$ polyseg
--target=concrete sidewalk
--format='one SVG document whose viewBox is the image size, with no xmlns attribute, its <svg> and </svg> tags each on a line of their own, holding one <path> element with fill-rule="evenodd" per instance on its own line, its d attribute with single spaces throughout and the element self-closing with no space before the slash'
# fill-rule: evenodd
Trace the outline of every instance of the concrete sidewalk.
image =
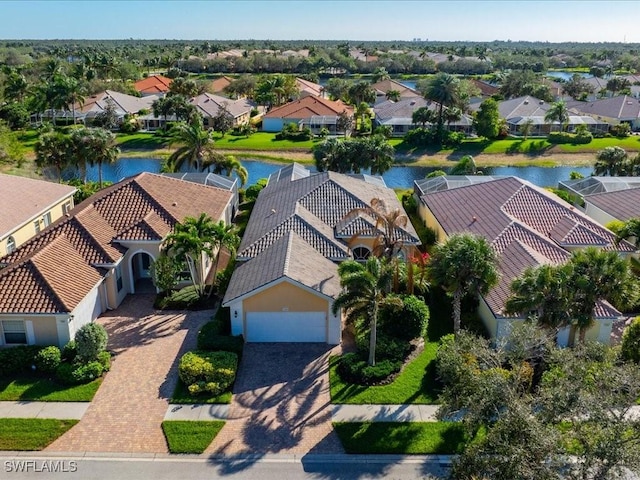
<svg viewBox="0 0 640 480">
<path fill-rule="evenodd" d="M 363 422 L 367 421 L 376 422 L 432 422 L 437 421 L 436 415 L 439 405 L 340 405 L 334 404 L 332 407 L 332 421 L 337 422 Z"/>
<path fill-rule="evenodd" d="M 222 420 L 228 419 L 230 404 L 170 404 L 165 415 L 164 420 L 184 420 L 199 421 Z"/>
<path fill-rule="evenodd" d="M 0 418 L 28 418 L 81 419 L 85 412 L 89 406 L 90 402 L 50 402 L 28 401 L 0 401 Z"/>
</svg>

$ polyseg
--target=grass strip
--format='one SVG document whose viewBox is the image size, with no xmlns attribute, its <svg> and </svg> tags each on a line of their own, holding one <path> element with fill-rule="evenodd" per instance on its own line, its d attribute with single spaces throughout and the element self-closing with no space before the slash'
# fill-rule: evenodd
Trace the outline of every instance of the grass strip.
<svg viewBox="0 0 640 480">
<path fill-rule="evenodd" d="M 102 378 L 95 379 L 91 382 L 80 385 L 63 385 L 52 379 L 22 375 L 15 377 L 6 379 L 4 378 L 0 379 L 0 401 L 37 401 L 60 402 L 88 402 L 92 400 L 102 382 Z"/>
<path fill-rule="evenodd" d="M 4 418 L 0 420 L 0 450 L 21 451 L 33 451 L 42 450 L 76 424 L 77 420 L 42 419 L 36 418 Z"/>
<path fill-rule="evenodd" d="M 225 421 L 162 421 L 162 427 L 170 452 L 178 454 L 200 454 L 208 447 L 224 425 Z"/>
</svg>

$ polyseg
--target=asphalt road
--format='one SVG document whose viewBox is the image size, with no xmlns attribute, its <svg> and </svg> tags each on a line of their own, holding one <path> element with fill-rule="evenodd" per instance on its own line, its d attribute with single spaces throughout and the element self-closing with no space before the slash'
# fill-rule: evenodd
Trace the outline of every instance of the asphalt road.
<svg viewBox="0 0 640 480">
<path fill-rule="evenodd" d="M 356 456 L 342 455 L 308 455 L 301 457 L 278 455 L 263 457 L 245 457 L 234 459 L 203 458 L 194 456 L 106 457 L 88 457 L 38 456 L 23 453 L 14 455 L 6 454 L 0 455 L 0 479 L 64 479 L 101 480 L 105 479 L 124 480 L 146 480 L 215 479 L 220 478 L 236 480 L 287 480 L 310 479 L 328 480 L 419 479 L 441 478 L 445 473 L 446 465 L 441 464 L 437 457 Z"/>
</svg>

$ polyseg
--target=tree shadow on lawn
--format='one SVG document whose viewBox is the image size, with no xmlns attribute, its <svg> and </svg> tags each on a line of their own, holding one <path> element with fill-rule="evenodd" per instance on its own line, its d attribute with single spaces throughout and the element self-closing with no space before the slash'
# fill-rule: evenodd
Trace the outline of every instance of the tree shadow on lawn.
<svg viewBox="0 0 640 480">
<path fill-rule="evenodd" d="M 546 140 L 538 140 L 530 141 L 525 145 L 526 141 L 523 139 L 512 143 L 506 150 L 506 154 L 527 154 L 533 156 L 540 155 L 553 148 L 554 145 L 546 144 Z"/>
</svg>

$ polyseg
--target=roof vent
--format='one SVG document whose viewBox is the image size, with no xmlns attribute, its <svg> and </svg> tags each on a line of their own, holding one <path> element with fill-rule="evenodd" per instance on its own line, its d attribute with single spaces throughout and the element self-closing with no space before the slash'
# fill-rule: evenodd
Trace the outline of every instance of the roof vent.
<svg viewBox="0 0 640 480">
<path fill-rule="evenodd" d="M 172 206 L 176 207 L 178 205 L 177 202 L 174 201 L 172 204 Z"/>
<path fill-rule="evenodd" d="M 540 105 L 544 104 L 544 100 L 540 100 L 539 103 Z"/>
<path fill-rule="evenodd" d="M 523 102 L 526 106 L 527 104 L 528 106 L 529 102 L 528 100 L 524 100 L 524 102 Z"/>
</svg>

